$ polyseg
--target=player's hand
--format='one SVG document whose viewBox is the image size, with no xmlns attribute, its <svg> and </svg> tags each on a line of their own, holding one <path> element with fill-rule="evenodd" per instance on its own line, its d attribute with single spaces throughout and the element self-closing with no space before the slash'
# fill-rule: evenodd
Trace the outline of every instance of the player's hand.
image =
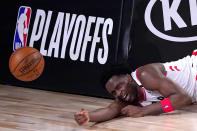
<svg viewBox="0 0 197 131">
<path fill-rule="evenodd" d="M 141 109 L 143 108 L 141 107 L 130 105 L 129 105 L 125 107 L 121 110 L 121 114 L 126 116 L 133 117 L 143 117 L 144 116 Z"/>
<path fill-rule="evenodd" d="M 81 109 L 81 111 L 74 114 L 75 119 L 78 124 L 80 125 L 84 125 L 88 123 L 89 121 L 89 116 L 88 111 L 87 111 L 83 109 Z"/>
</svg>

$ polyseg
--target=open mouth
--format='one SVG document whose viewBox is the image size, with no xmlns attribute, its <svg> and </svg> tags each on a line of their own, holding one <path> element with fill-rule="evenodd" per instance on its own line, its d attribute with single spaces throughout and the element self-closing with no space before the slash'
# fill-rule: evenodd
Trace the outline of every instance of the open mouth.
<svg viewBox="0 0 197 131">
<path fill-rule="evenodd" d="M 124 94 L 122 97 L 122 100 L 127 101 L 129 101 L 129 95 L 128 94 Z"/>
</svg>

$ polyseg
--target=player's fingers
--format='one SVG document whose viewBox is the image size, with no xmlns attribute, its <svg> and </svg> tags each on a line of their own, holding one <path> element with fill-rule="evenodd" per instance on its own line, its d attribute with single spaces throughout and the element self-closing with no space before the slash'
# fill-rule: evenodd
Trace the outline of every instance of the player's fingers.
<svg viewBox="0 0 197 131">
<path fill-rule="evenodd" d="M 79 125 L 80 123 L 80 119 L 79 118 L 75 118 L 75 120 Z"/>
<path fill-rule="evenodd" d="M 76 118 L 77 118 L 82 114 L 76 113 L 75 113 L 74 116 Z"/>
<path fill-rule="evenodd" d="M 85 125 L 88 121 L 88 119 L 86 118 L 82 118 L 77 120 L 79 125 Z"/>
<path fill-rule="evenodd" d="M 128 109 L 127 108 L 123 108 L 121 111 L 121 114 L 124 115 L 128 115 Z"/>
<path fill-rule="evenodd" d="M 81 119 L 77 116 L 74 117 L 75 121 L 77 121 L 77 122 Z"/>
<path fill-rule="evenodd" d="M 89 117 L 89 115 L 87 111 L 86 110 L 82 110 L 81 113 L 83 115 L 85 116 L 83 117 Z"/>
<path fill-rule="evenodd" d="M 89 117 L 87 112 L 85 111 L 81 112 L 83 111 L 76 113 L 74 114 L 75 118 L 75 119 L 79 125 L 84 125 L 89 122 Z"/>
<path fill-rule="evenodd" d="M 81 112 L 77 112 L 73 115 L 75 116 L 79 116 L 77 115 L 83 114 Z"/>
<path fill-rule="evenodd" d="M 85 116 L 85 114 L 81 112 L 80 112 L 74 115 L 78 116 Z"/>
<path fill-rule="evenodd" d="M 82 108 L 81 111 L 81 113 L 87 113 L 87 111 L 86 110 Z"/>
<path fill-rule="evenodd" d="M 127 111 L 123 108 L 121 111 L 121 115 L 122 113 L 124 115 L 126 112 Z"/>
<path fill-rule="evenodd" d="M 88 114 L 84 114 L 80 116 L 80 119 L 81 125 L 84 125 L 89 122 L 89 118 Z"/>
<path fill-rule="evenodd" d="M 82 120 L 82 122 L 87 120 L 89 118 L 85 117 L 81 117 L 80 120 L 81 122 Z"/>
<path fill-rule="evenodd" d="M 85 119 L 86 118 L 80 117 L 76 117 L 75 119 L 80 126 L 82 123 L 84 123 Z"/>
<path fill-rule="evenodd" d="M 130 108 L 130 104 L 129 106 L 126 106 L 122 109 L 124 110 L 128 110 Z"/>
<path fill-rule="evenodd" d="M 81 120 L 82 118 L 83 120 L 83 117 L 79 115 L 75 115 L 75 117 L 74 117 L 77 122 L 79 123 Z"/>
<path fill-rule="evenodd" d="M 89 116 L 86 114 L 79 114 L 77 117 L 83 120 L 89 119 Z"/>
<path fill-rule="evenodd" d="M 74 114 L 75 121 L 77 119 L 78 115 L 76 114 Z"/>
<path fill-rule="evenodd" d="M 124 110 L 122 108 L 121 113 L 122 114 L 124 115 Z"/>
<path fill-rule="evenodd" d="M 83 119 L 84 117 L 85 116 L 80 114 L 75 117 L 78 119 Z"/>
<path fill-rule="evenodd" d="M 84 110 L 86 109 L 81 109 L 81 113 L 86 114 L 88 114 L 88 111 Z"/>
<path fill-rule="evenodd" d="M 89 121 L 89 119 L 84 119 L 82 123 L 80 124 L 83 125 L 84 125 L 88 123 Z"/>
</svg>

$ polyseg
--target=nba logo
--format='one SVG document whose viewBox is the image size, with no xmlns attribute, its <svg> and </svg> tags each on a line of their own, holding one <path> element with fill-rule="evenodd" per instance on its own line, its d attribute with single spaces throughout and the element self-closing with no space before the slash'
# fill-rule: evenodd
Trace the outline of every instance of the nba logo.
<svg viewBox="0 0 197 131">
<path fill-rule="evenodd" d="M 30 7 L 22 6 L 19 9 L 17 19 L 15 32 L 13 46 L 13 51 L 14 51 L 19 48 L 25 46 L 26 46 L 27 37 L 28 33 L 29 26 L 31 14 L 31 9 Z"/>
</svg>

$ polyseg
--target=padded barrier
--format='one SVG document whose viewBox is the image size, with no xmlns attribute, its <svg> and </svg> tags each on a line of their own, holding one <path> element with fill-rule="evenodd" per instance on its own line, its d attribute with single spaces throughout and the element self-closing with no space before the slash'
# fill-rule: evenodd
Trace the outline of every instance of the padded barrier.
<svg viewBox="0 0 197 131">
<path fill-rule="evenodd" d="M 13 1 L 12 4 L 4 4 L 1 8 L 1 19 L 0 23 L 1 43 L 0 54 L 1 58 L 0 79 L 0 83 L 39 89 L 70 93 L 102 97 L 111 97 L 101 85 L 100 80 L 104 72 L 112 67 L 112 66 L 126 63 L 128 58 L 128 53 L 131 47 L 130 34 L 132 19 L 132 12 L 133 4 L 132 0 L 83 0 L 58 0 L 54 1 L 42 0 L 43 1 L 37 0 L 31 1 L 22 0 L 18 1 Z M 8 65 L 9 57 L 14 50 L 24 45 L 33 47 L 39 50 L 43 55 L 45 59 L 45 68 L 43 73 L 37 80 L 30 82 L 23 82 L 14 78 L 9 71 Z"/>
</svg>

